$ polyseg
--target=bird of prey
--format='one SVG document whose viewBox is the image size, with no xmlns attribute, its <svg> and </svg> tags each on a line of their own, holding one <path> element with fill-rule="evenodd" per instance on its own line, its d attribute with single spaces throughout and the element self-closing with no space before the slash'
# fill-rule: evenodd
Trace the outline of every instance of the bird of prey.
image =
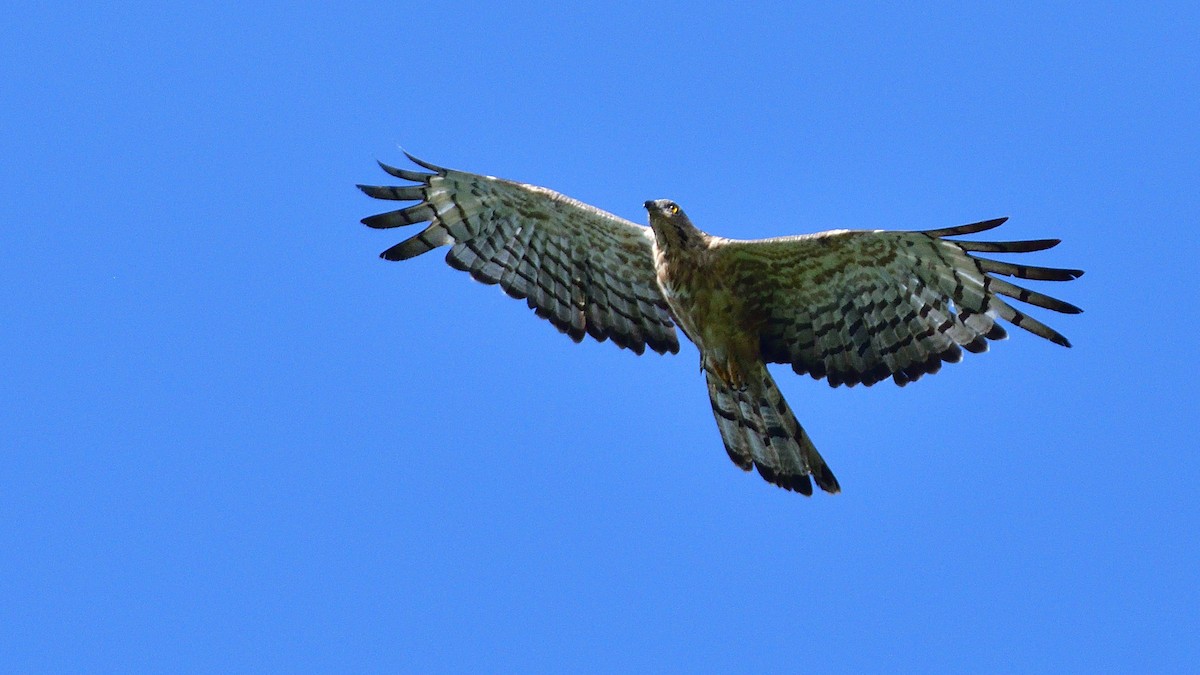
<svg viewBox="0 0 1200 675">
<path fill-rule="evenodd" d="M 1064 281 L 1081 277 L 1082 270 L 1038 267 L 977 257 L 974 253 L 1021 253 L 1050 249 L 1060 240 L 985 242 L 946 239 L 1000 227 L 1006 218 L 925 231 L 838 230 L 758 240 L 734 240 L 699 231 L 676 203 L 668 200 L 645 201 L 650 227 L 642 226 L 542 187 L 439 167 L 406 154 L 424 172 L 380 164 L 384 171 L 408 183 L 400 186 L 357 186 L 370 197 L 417 203 L 363 219 L 373 229 L 429 223 L 415 235 L 380 254 L 385 260 L 405 260 L 447 245 L 447 264 L 520 300 L 578 343 L 586 336 L 643 354 L 647 347 L 659 353 L 679 352 L 676 325 L 698 348 L 715 419 L 730 459 L 744 470 L 756 469 L 768 482 L 810 496 L 813 480 L 824 492 L 839 493 L 839 483 L 782 396 L 765 364 L 779 362 L 836 386 L 870 385 L 890 377 L 900 387 L 961 358 L 964 350 L 978 353 L 1006 335 L 1001 319 L 1067 348 L 1071 345 L 1060 333 L 1013 307 L 1005 297 L 1063 313 L 1080 313 L 1077 307 L 998 277 Z"/>
</svg>

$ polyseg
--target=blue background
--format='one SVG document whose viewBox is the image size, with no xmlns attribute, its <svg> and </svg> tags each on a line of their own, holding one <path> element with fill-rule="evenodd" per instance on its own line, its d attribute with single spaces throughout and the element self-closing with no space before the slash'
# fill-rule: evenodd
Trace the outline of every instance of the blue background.
<svg viewBox="0 0 1200 675">
<path fill-rule="evenodd" d="M 1195 3 L 1140 3 L 812 7 L 616 2 L 599 7 L 450 3 L 258 3 L 130 8 L 13 6 L 0 27 L 0 325 L 0 661 L 22 670 L 327 670 L 473 669 L 1180 670 L 1200 660 L 1197 527 L 1196 256 L 1200 138 L 1200 14 Z M 1026 262 L 1087 269 L 1081 281 L 1036 286 L 1087 309 L 1078 317 L 1033 311 L 1076 343 L 1070 351 L 1023 333 L 913 386 L 836 389 L 777 370 L 780 386 L 844 485 L 844 494 L 803 499 L 741 473 L 725 458 L 690 344 L 677 357 L 637 356 L 604 343 L 573 344 L 514 300 L 443 265 L 439 252 L 402 264 L 375 257 L 408 233 L 368 231 L 357 220 L 385 209 L 352 186 L 387 181 L 372 160 L 403 163 L 397 144 L 436 163 L 548 186 L 642 223 L 644 199 L 674 198 L 704 230 L 740 239 L 839 228 L 934 228 L 1011 215 L 1000 239 L 1062 237 L 1063 245 Z"/>
</svg>

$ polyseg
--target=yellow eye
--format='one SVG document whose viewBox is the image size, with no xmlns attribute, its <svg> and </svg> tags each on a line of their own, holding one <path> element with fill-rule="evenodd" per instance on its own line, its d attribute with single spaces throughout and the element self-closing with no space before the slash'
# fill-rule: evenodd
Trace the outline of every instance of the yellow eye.
<svg viewBox="0 0 1200 675">
<path fill-rule="evenodd" d="M 667 206 L 667 209 L 670 214 L 673 215 L 677 214 L 679 212 L 679 208 L 676 204 L 672 203 Z"/>
</svg>

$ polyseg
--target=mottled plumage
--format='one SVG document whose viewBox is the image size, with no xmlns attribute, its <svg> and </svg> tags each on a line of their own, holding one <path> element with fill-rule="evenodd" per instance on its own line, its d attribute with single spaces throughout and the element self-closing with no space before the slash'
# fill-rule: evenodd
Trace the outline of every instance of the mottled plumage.
<svg viewBox="0 0 1200 675">
<path fill-rule="evenodd" d="M 962 357 L 962 351 L 985 352 L 988 341 L 1006 337 L 1000 318 L 1060 345 L 1071 346 L 1061 334 L 1012 307 L 1005 297 L 1063 313 L 1079 313 L 1078 307 L 1002 280 L 995 275 L 1057 281 L 1078 278 L 1081 270 L 1035 267 L 978 258 L 971 253 L 1019 253 L 1049 249 L 1059 241 L 973 242 L 944 239 L 1000 227 L 1005 218 L 929 231 L 841 231 L 749 241 L 727 239 L 700 232 L 673 201 L 648 201 L 649 229 L 541 187 L 441 168 L 408 156 L 431 173 L 381 166 L 390 174 L 415 184 L 400 186 L 358 186 L 371 197 L 418 203 L 362 220 L 375 229 L 429 222 L 421 232 L 381 254 L 387 260 L 404 260 L 448 244 L 447 263 L 485 283 L 498 284 L 578 342 L 586 335 L 636 351 L 678 352 L 677 324 L 698 347 L 715 418 L 730 458 L 743 469 L 756 468 L 766 480 L 788 489 L 811 495 L 810 475 L 826 492 L 839 492 L 839 484 L 784 400 L 765 363 L 788 363 L 795 372 L 825 379 L 833 386 L 870 385 L 888 377 L 901 386 Z"/>
</svg>

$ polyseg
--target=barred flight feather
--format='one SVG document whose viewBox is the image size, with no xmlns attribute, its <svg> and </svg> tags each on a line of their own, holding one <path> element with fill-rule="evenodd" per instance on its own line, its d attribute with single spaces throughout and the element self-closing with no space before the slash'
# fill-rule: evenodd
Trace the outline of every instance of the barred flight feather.
<svg viewBox="0 0 1200 675">
<path fill-rule="evenodd" d="M 420 202 L 412 206 L 364 218 L 363 223 L 375 229 L 387 229 L 428 222 L 427 228 L 380 254 L 387 260 L 406 260 L 448 244 L 447 263 L 486 284 L 499 284 L 508 295 L 525 300 L 531 309 L 577 342 L 587 335 L 642 353 L 647 346 L 659 353 L 675 353 L 680 349 L 673 322 L 657 284 L 652 258 L 652 235 L 648 229 L 543 188 L 444 168 L 408 155 L 409 159 L 432 174 L 380 164 L 386 173 L 415 185 L 391 186 L 358 186 L 365 194 L 379 199 Z M 634 299 L 637 307 L 618 317 L 609 312 L 614 294 Z M 590 269 L 611 271 L 604 284 L 596 285 Z"/>
</svg>

